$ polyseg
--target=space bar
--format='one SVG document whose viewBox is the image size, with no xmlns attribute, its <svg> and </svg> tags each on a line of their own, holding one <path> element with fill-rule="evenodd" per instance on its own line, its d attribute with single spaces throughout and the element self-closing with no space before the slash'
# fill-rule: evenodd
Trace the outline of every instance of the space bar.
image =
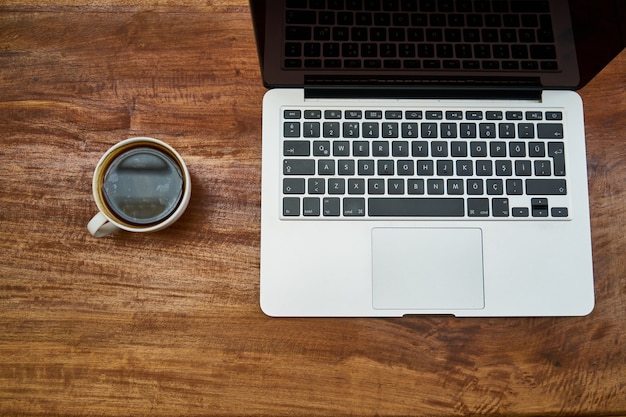
<svg viewBox="0 0 626 417">
<path fill-rule="evenodd" d="M 460 198 L 369 198 L 368 203 L 368 212 L 370 216 L 394 216 L 453 217 L 464 216 L 464 199 Z"/>
</svg>

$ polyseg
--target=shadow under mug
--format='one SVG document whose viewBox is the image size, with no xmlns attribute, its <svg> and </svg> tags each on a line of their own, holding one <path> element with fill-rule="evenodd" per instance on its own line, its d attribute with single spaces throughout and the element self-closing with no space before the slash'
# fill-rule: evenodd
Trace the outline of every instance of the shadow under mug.
<svg viewBox="0 0 626 417">
<path fill-rule="evenodd" d="M 187 167 L 182 158 L 171 146 L 162 141 L 148 137 L 134 137 L 120 142 L 113 146 L 102 156 L 95 169 L 92 184 L 93 196 L 99 211 L 88 223 L 88 230 L 95 237 L 103 237 L 119 229 L 134 232 L 152 232 L 164 229 L 174 223 L 183 213 L 188 205 L 191 194 L 191 180 Z"/>
</svg>

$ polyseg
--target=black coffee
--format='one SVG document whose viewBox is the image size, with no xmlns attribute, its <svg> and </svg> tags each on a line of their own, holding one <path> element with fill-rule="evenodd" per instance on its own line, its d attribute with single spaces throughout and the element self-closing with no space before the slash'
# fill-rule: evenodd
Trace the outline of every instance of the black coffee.
<svg viewBox="0 0 626 417">
<path fill-rule="evenodd" d="M 125 152 L 114 159 L 106 171 L 103 182 L 103 194 L 107 205 L 114 215 L 131 224 L 146 225 L 160 222 L 172 214 L 178 206 L 184 189 L 183 174 L 178 164 L 168 154 L 149 147 L 138 147 Z"/>
</svg>

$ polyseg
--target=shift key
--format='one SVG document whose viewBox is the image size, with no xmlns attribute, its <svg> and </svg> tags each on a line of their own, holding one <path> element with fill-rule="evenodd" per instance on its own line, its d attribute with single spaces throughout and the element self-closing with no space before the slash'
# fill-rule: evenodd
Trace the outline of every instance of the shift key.
<svg viewBox="0 0 626 417">
<path fill-rule="evenodd" d="M 566 195 L 567 193 L 566 181 L 563 179 L 526 179 L 526 194 L 531 195 Z"/>
</svg>

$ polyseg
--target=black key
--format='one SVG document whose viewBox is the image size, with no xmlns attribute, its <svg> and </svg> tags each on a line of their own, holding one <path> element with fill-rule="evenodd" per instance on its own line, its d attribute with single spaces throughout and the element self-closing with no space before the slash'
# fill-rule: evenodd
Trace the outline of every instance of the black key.
<svg viewBox="0 0 626 417">
<path fill-rule="evenodd" d="M 468 198 L 468 216 L 473 217 L 489 217 L 489 199 L 483 198 Z"/>
<path fill-rule="evenodd" d="M 489 120 L 502 120 L 503 118 L 503 113 L 500 111 L 487 111 L 486 114 L 486 119 Z"/>
<path fill-rule="evenodd" d="M 437 138 L 438 134 L 437 124 L 435 123 L 422 123 L 421 126 L 421 134 L 422 138 Z"/>
<path fill-rule="evenodd" d="M 457 137 L 457 125 L 454 123 L 442 123 L 441 126 L 441 137 L 446 139 L 455 138 Z"/>
<path fill-rule="evenodd" d="M 550 162 L 546 160 L 536 160 L 538 161 L 534 161 L 534 165 L 535 175 L 538 176 L 550 176 L 551 174 L 551 169 Z"/>
<path fill-rule="evenodd" d="M 531 200 L 532 216 L 535 217 L 548 217 L 548 203 L 547 199 L 543 198 L 534 198 Z"/>
<path fill-rule="evenodd" d="M 472 176 L 474 171 L 473 169 L 473 165 L 471 160 L 457 160 L 456 163 L 456 171 L 457 175 L 462 176 Z"/>
<path fill-rule="evenodd" d="M 318 174 L 321 175 L 334 175 L 335 173 L 335 160 L 325 159 L 319 159 L 318 162 Z"/>
<path fill-rule="evenodd" d="M 527 160 L 516 160 L 515 163 L 515 175 L 520 176 L 530 176 L 531 174 L 531 161 Z"/>
<path fill-rule="evenodd" d="M 365 198 L 345 198 L 343 201 L 343 216 L 365 216 Z"/>
<path fill-rule="evenodd" d="M 545 155 L 545 144 L 542 142 L 535 142 L 529 144 L 529 156 L 532 157 L 544 157 Z"/>
<path fill-rule="evenodd" d="M 568 208 L 564 207 L 554 207 L 551 209 L 551 213 L 552 217 L 567 217 L 568 215 Z"/>
<path fill-rule="evenodd" d="M 431 142 L 431 152 L 432 156 L 439 157 L 447 157 L 448 155 L 448 146 L 447 142 L 443 141 L 435 141 Z"/>
<path fill-rule="evenodd" d="M 460 217 L 464 215 L 464 199 L 460 198 L 370 198 L 368 201 L 368 211 L 370 216 L 434 217 Z"/>
<path fill-rule="evenodd" d="M 394 156 L 401 157 L 405 157 L 409 156 L 409 146 L 407 141 L 393 141 L 392 144 L 392 155 Z"/>
<path fill-rule="evenodd" d="M 308 193 L 311 194 L 324 194 L 325 192 L 325 179 L 311 178 L 308 181 Z"/>
<path fill-rule="evenodd" d="M 437 163 L 437 175 L 442 176 L 449 176 L 453 174 L 453 161 L 451 160 L 438 160 Z"/>
<path fill-rule="evenodd" d="M 358 138 L 359 136 L 359 126 L 360 126 L 358 122 L 344 122 L 343 125 L 343 137 L 346 138 Z"/>
<path fill-rule="evenodd" d="M 417 111 L 406 111 L 405 114 L 406 119 L 411 120 L 419 120 L 423 118 L 423 112 L 421 111 L 415 110 Z"/>
<path fill-rule="evenodd" d="M 369 179 L 368 182 L 368 193 L 371 194 L 384 194 L 385 192 L 385 183 L 383 179 Z"/>
<path fill-rule="evenodd" d="M 467 155 L 467 142 L 451 142 L 450 146 L 451 150 L 451 156 L 456 157 L 466 157 Z"/>
<path fill-rule="evenodd" d="M 447 182 L 447 190 L 448 194 L 452 195 L 456 195 L 463 194 L 464 192 L 464 185 L 463 180 L 459 179 L 448 179 Z"/>
<path fill-rule="evenodd" d="M 333 144 L 333 156 L 349 156 L 349 152 L 350 146 L 348 141 L 334 141 Z"/>
<path fill-rule="evenodd" d="M 359 160 L 358 163 L 358 175 L 374 175 L 374 160 Z"/>
<path fill-rule="evenodd" d="M 302 178 L 283 178 L 283 194 L 305 194 L 305 180 Z"/>
<path fill-rule="evenodd" d="M 338 163 L 338 175 L 354 175 L 355 171 L 355 161 L 353 160 L 339 160 Z"/>
<path fill-rule="evenodd" d="M 512 123 L 500 123 L 498 126 L 499 137 L 502 138 L 514 138 L 515 136 L 515 125 Z M 481 133 L 482 135 L 482 130 Z"/>
<path fill-rule="evenodd" d="M 461 111 L 446 111 L 445 114 L 446 119 L 449 120 L 462 120 L 463 118 L 463 112 Z"/>
<path fill-rule="evenodd" d="M 320 199 L 317 197 L 304 197 L 303 200 L 303 216 L 320 216 Z"/>
<path fill-rule="evenodd" d="M 408 194 L 417 194 L 422 195 L 425 193 L 424 180 L 422 179 L 409 179 L 407 182 L 407 190 Z"/>
<path fill-rule="evenodd" d="M 299 159 L 285 159 L 283 162 L 283 175 L 311 175 L 315 174 L 315 160 Z"/>
<path fill-rule="evenodd" d="M 286 26 L 286 40 L 310 40 L 312 36 L 312 30 L 310 27 L 300 26 Z"/>
<path fill-rule="evenodd" d="M 372 155 L 375 156 L 389 156 L 389 142 L 385 141 L 375 141 L 373 142 L 372 143 Z"/>
<path fill-rule="evenodd" d="M 316 156 L 330 156 L 330 148 L 331 146 L 330 141 L 313 141 L 313 155 Z"/>
<path fill-rule="evenodd" d="M 526 156 L 526 152 L 525 143 L 523 142 L 510 142 L 509 144 L 509 148 L 510 156 L 513 157 L 524 157 Z"/>
<path fill-rule="evenodd" d="M 494 217 L 509 217 L 509 200 L 505 198 L 494 198 L 492 201 L 492 212 Z"/>
<path fill-rule="evenodd" d="M 550 2 L 546 0 L 516 0 L 511 2 L 511 11 L 518 13 L 530 13 L 549 12 L 550 8 L 549 6 Z"/>
<path fill-rule="evenodd" d="M 479 133 L 481 138 L 496 138 L 496 133 L 495 135 L 496 129 L 495 124 L 491 123 L 480 123 L 479 126 Z"/>
<path fill-rule="evenodd" d="M 486 157 L 487 155 L 487 146 L 486 142 L 479 141 L 481 142 L 470 142 L 470 153 L 472 157 Z"/>
<path fill-rule="evenodd" d="M 382 111 L 378 110 L 371 110 L 365 112 L 365 118 L 368 119 L 382 119 Z"/>
<path fill-rule="evenodd" d="M 394 175 L 394 161 L 392 160 L 382 160 L 382 159 L 377 161 L 378 176 L 379 175 Z"/>
<path fill-rule="evenodd" d="M 417 171 L 418 175 L 423 176 L 429 176 L 434 175 L 434 162 L 431 160 L 418 160 L 417 163 Z"/>
<path fill-rule="evenodd" d="M 480 111 L 467 111 L 466 114 L 466 118 L 469 120 L 482 120 L 483 117 L 483 113 Z"/>
<path fill-rule="evenodd" d="M 284 122 L 284 137 L 299 137 L 300 135 L 300 123 L 298 122 Z"/>
<path fill-rule="evenodd" d="M 305 25 L 314 24 L 316 23 L 316 12 L 307 10 L 288 10 L 286 13 L 286 20 L 287 24 Z"/>
<path fill-rule="evenodd" d="M 283 200 L 283 216 L 300 216 L 300 199 L 297 197 L 284 197 Z"/>
<path fill-rule="evenodd" d="M 362 128 L 362 136 L 365 138 L 378 138 L 379 136 L 379 123 L 375 122 L 366 122 L 368 123 L 363 123 Z"/>
<path fill-rule="evenodd" d="M 398 127 L 398 123 L 393 122 L 395 123 L 383 123 L 382 126 L 382 136 L 385 138 L 397 138 L 399 134 Z"/>
<path fill-rule="evenodd" d="M 393 179 L 389 179 L 387 182 L 387 187 L 389 194 L 404 194 L 404 180 Z"/>
<path fill-rule="evenodd" d="M 509 120 L 522 120 L 523 114 L 521 111 L 507 111 L 505 114 L 506 119 Z"/>
<path fill-rule="evenodd" d="M 302 60 L 298 59 L 286 59 L 284 62 L 284 66 L 288 68 L 300 68 L 302 65 Z"/>
<path fill-rule="evenodd" d="M 531 139 L 534 138 L 534 125 L 531 123 L 519 123 L 518 126 L 518 134 L 519 138 Z"/>
<path fill-rule="evenodd" d="M 526 120 L 542 120 L 543 118 L 543 116 L 541 112 L 539 111 L 527 111 L 525 114 Z"/>
<path fill-rule="evenodd" d="M 512 213 L 513 217 L 528 217 L 529 215 L 529 211 L 527 207 L 516 207 L 512 209 Z"/>
<path fill-rule="evenodd" d="M 402 117 L 402 111 L 385 111 L 385 118 L 390 119 L 401 119 Z"/>
<path fill-rule="evenodd" d="M 487 182 L 487 194 L 490 195 L 501 195 L 504 193 L 503 182 L 501 179 L 488 179 Z"/>
<path fill-rule="evenodd" d="M 417 127 L 417 123 L 402 123 L 402 137 L 405 138 L 416 138 L 417 136 L 418 129 Z"/>
<path fill-rule="evenodd" d="M 284 118 L 287 119 L 299 119 L 301 116 L 301 111 L 299 110 L 285 110 L 284 113 Z"/>
<path fill-rule="evenodd" d="M 530 45 L 530 55 L 532 59 L 543 60 L 547 60 L 545 59 L 551 60 L 556 59 L 556 50 L 554 45 Z"/>
<path fill-rule="evenodd" d="M 321 117 L 321 111 L 319 110 L 306 110 L 305 109 L 304 114 L 305 119 L 320 119 Z"/>
<path fill-rule="evenodd" d="M 320 123 L 318 122 L 304 122 L 303 127 L 303 136 L 306 138 L 316 138 L 320 137 Z"/>
<path fill-rule="evenodd" d="M 338 122 L 324 122 L 323 125 L 323 137 L 328 138 L 338 138 L 340 135 L 340 123 Z"/>
<path fill-rule="evenodd" d="M 490 150 L 488 154 L 492 157 L 505 157 L 506 155 L 506 143 L 504 142 L 490 142 L 489 145 Z M 506 161 L 509 162 L 510 165 L 510 161 Z"/>
<path fill-rule="evenodd" d="M 283 156 L 310 156 L 310 143 L 307 141 L 295 141 L 287 140 L 289 141 L 284 141 L 283 146 Z"/>
<path fill-rule="evenodd" d="M 517 179 L 507 179 L 506 182 L 506 193 L 509 195 L 519 195 L 523 194 L 522 181 L 523 180 Z"/>
<path fill-rule="evenodd" d="M 476 138 L 477 136 L 476 128 L 476 124 L 474 123 L 461 123 L 460 126 L 460 136 L 463 138 Z"/>
<path fill-rule="evenodd" d="M 543 139 L 563 139 L 563 125 L 560 123 L 538 123 L 537 126 L 537 132 L 538 138 Z"/>
<path fill-rule="evenodd" d="M 479 179 L 468 179 L 467 182 L 467 194 L 472 195 L 482 195 L 484 192 L 484 185 L 483 180 Z"/>
<path fill-rule="evenodd" d="M 322 66 L 322 61 L 319 59 L 305 59 L 304 62 L 304 66 L 308 68 L 321 68 Z"/>
<path fill-rule="evenodd" d="M 526 193 L 529 195 L 566 195 L 567 193 L 566 181 L 563 179 L 526 179 Z"/>
<path fill-rule="evenodd" d="M 414 141 L 411 143 L 412 147 L 412 156 L 415 157 L 424 157 L 428 156 L 428 142 L 424 141 Z"/>
<path fill-rule="evenodd" d="M 323 198 L 323 216 L 340 216 L 340 199 L 335 197 L 331 197 L 329 198 Z"/>
<path fill-rule="evenodd" d="M 565 169 L 564 146 L 564 142 L 548 142 L 548 155 L 553 158 L 554 172 L 554 176 L 564 176 L 566 172 Z"/>
<path fill-rule="evenodd" d="M 328 182 L 328 193 L 331 194 L 345 194 L 345 180 L 343 179 L 329 179 Z"/>
</svg>

